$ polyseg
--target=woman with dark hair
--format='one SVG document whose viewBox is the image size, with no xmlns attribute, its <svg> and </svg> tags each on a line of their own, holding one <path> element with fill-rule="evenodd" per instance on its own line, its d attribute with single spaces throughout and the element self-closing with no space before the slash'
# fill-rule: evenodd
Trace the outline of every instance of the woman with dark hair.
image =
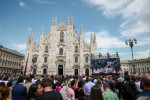
<svg viewBox="0 0 150 100">
<path fill-rule="evenodd" d="M 64 80 L 59 80 L 57 83 L 57 88 L 55 90 L 56 92 L 60 92 L 63 81 Z"/>
<path fill-rule="evenodd" d="M 75 99 L 80 99 L 78 98 L 82 99 L 80 98 L 85 98 L 87 95 L 84 89 L 84 82 L 83 81 L 79 81 L 78 83 L 78 87 L 75 91 Z"/>
<path fill-rule="evenodd" d="M 4 86 L 0 86 L 0 100 L 11 100 L 7 97 L 9 97 L 9 91 L 8 87 Z"/>
<path fill-rule="evenodd" d="M 103 100 L 103 98 L 102 94 L 101 89 L 98 85 L 94 85 L 91 89 L 90 98 L 90 100 Z"/>
<path fill-rule="evenodd" d="M 99 78 L 97 81 L 97 84 L 101 89 L 102 94 L 104 92 L 104 88 L 102 86 L 102 82 Z"/>
<path fill-rule="evenodd" d="M 42 94 L 43 92 L 43 86 L 42 88 L 41 84 L 32 84 L 30 87 L 29 92 L 27 96 L 27 99 L 25 100 L 35 100 L 37 96 Z"/>
</svg>

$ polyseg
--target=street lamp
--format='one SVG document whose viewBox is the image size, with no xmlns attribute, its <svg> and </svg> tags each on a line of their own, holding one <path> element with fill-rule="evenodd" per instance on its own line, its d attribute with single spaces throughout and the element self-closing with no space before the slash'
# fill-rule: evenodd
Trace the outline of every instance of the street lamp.
<svg viewBox="0 0 150 100">
<path fill-rule="evenodd" d="M 129 40 L 125 40 L 125 44 L 130 46 L 131 48 L 132 56 L 132 60 L 134 60 L 133 52 L 133 48 L 134 44 L 137 44 L 137 40 L 135 39 L 131 40 L 130 38 Z M 133 63 L 133 67 L 134 73 L 135 75 L 135 67 Z"/>
</svg>

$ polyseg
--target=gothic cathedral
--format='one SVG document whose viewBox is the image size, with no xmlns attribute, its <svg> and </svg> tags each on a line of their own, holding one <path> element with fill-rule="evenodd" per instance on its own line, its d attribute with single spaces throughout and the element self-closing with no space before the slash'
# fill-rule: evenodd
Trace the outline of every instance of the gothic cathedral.
<svg viewBox="0 0 150 100">
<path fill-rule="evenodd" d="M 71 17 L 70 21 L 69 19 L 69 15 L 67 19 L 67 24 L 66 24 L 63 22 L 57 24 L 57 18 L 52 18 L 50 31 L 45 35 L 44 34 L 44 26 L 42 26 L 41 35 L 40 34 L 40 39 L 38 42 L 34 42 L 33 44 L 33 33 L 31 36 L 29 33 L 29 35 L 26 47 L 26 54 L 25 59 L 26 61 L 28 57 L 29 58 L 28 61 L 27 74 L 29 74 L 30 66 L 33 58 L 34 61 L 32 73 L 42 75 L 40 74 L 57 75 L 79 75 L 83 74 L 86 75 L 90 75 L 91 73 L 91 68 L 90 64 L 91 54 L 93 55 L 97 55 L 97 46 L 95 32 L 93 37 L 91 32 L 91 37 L 90 44 L 89 44 L 85 41 L 84 40 L 83 36 L 82 25 L 81 24 L 80 31 L 80 35 L 78 35 L 74 26 L 72 16 Z"/>
</svg>

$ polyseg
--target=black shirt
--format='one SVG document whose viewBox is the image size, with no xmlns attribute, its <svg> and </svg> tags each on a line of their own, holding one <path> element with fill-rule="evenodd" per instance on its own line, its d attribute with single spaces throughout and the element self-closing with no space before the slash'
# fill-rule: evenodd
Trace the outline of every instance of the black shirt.
<svg viewBox="0 0 150 100">
<path fill-rule="evenodd" d="M 83 89 L 77 88 L 75 91 L 75 99 L 81 97 L 85 96 L 84 91 Z"/>
<path fill-rule="evenodd" d="M 63 100 L 62 95 L 60 93 L 53 91 L 47 91 L 49 92 L 44 92 L 43 94 L 38 96 L 36 99 L 37 100 Z"/>
</svg>

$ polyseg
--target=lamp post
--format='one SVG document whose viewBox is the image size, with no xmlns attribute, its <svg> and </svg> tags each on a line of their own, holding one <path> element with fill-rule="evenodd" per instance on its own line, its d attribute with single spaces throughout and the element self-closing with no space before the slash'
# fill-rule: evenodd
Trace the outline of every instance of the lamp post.
<svg viewBox="0 0 150 100">
<path fill-rule="evenodd" d="M 125 44 L 130 46 L 131 48 L 132 56 L 132 60 L 134 60 L 133 52 L 133 48 L 134 44 L 137 44 L 137 40 L 135 39 L 131 40 L 130 38 L 129 40 L 125 40 Z M 134 73 L 135 75 L 135 67 L 133 63 L 132 62 Z"/>
</svg>

